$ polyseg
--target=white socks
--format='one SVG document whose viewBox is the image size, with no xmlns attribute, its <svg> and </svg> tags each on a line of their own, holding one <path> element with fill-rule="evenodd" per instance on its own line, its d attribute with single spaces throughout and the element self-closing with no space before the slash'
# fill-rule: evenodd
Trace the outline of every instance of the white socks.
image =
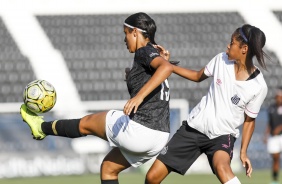
<svg viewBox="0 0 282 184">
<path fill-rule="evenodd" d="M 237 177 L 235 175 L 235 177 L 228 181 L 229 182 L 223 183 L 226 184 L 241 184 L 241 183 Z"/>
</svg>

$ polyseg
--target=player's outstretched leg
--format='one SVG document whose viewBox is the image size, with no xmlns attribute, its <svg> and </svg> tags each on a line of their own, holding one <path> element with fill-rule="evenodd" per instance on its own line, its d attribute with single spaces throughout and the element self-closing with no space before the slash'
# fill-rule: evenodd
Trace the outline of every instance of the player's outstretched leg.
<svg viewBox="0 0 282 184">
<path fill-rule="evenodd" d="M 22 104 L 20 110 L 21 115 L 23 119 L 23 121 L 27 123 L 31 130 L 32 134 L 36 140 L 41 140 L 45 138 L 46 136 L 43 132 L 41 128 L 41 125 L 44 121 L 41 116 L 39 116 L 31 111 L 27 109 L 26 105 L 24 104 Z"/>
</svg>

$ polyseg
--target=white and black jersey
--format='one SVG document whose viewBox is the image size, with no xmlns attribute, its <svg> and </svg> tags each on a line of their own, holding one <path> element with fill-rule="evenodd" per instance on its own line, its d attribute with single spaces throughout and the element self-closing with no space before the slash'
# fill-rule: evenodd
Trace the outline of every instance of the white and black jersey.
<svg viewBox="0 0 282 184">
<path fill-rule="evenodd" d="M 187 121 L 190 126 L 205 134 L 212 139 L 226 134 L 230 134 L 237 138 L 239 137 L 239 131 L 238 127 L 244 123 L 245 114 L 252 118 L 256 118 L 259 112 L 261 106 L 266 96 L 268 89 L 263 76 L 261 72 L 256 72 L 257 75 L 245 81 L 237 81 L 234 69 L 234 61 L 230 61 L 225 53 L 220 53 L 213 58 L 206 66 L 204 72 L 206 76 L 214 78 L 211 84 L 207 95 L 202 98 L 199 104 L 195 107 L 193 109 L 189 115 Z"/>
<path fill-rule="evenodd" d="M 131 119 L 149 128 L 156 130 L 167 132 L 170 130 L 169 123 L 170 118 L 169 115 L 169 97 L 170 99 L 168 82 L 166 79 L 164 82 L 148 95 L 140 105 L 136 113 L 131 112 L 130 117 Z M 139 91 L 149 80 L 155 72 L 155 69 L 150 66 L 152 60 L 157 57 L 161 57 L 157 49 L 156 50 L 150 42 L 144 47 L 139 48 L 135 53 L 134 61 L 132 67 L 127 76 L 127 86 L 130 95 L 132 99 Z"/>
</svg>

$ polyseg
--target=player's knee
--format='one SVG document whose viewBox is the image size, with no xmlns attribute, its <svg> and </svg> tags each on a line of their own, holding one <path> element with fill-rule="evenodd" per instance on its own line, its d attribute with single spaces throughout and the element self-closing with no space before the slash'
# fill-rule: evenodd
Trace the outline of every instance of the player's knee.
<svg viewBox="0 0 282 184">
<path fill-rule="evenodd" d="M 230 169 L 230 165 L 223 163 L 219 163 L 215 165 L 214 166 L 214 170 L 216 175 L 220 178 L 220 177 L 229 173 L 232 172 L 231 167 Z"/>
<path fill-rule="evenodd" d="M 111 163 L 107 161 L 103 161 L 101 164 L 100 171 L 101 169 L 101 174 L 105 176 L 112 176 L 110 177 L 114 176 L 118 176 L 118 175 L 120 171 L 115 169 L 115 168 L 112 167 Z"/>
<path fill-rule="evenodd" d="M 80 133 L 84 135 L 88 135 L 92 133 L 89 131 L 88 123 L 89 125 L 88 121 L 90 121 L 90 116 L 87 116 L 83 117 L 80 121 L 79 125 L 79 129 Z"/>
<path fill-rule="evenodd" d="M 145 183 L 146 184 L 153 184 L 160 183 L 159 178 L 157 172 L 155 172 L 152 170 L 151 170 L 146 174 Z"/>
</svg>

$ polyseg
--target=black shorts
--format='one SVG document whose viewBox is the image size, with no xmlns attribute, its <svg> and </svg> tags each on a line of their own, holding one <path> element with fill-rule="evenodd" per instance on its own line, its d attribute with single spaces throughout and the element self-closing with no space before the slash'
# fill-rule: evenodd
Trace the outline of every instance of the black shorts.
<svg viewBox="0 0 282 184">
<path fill-rule="evenodd" d="M 236 138 L 229 134 L 227 135 L 223 135 L 213 139 L 209 139 L 206 135 L 192 128 L 184 120 L 182 125 L 179 129 L 173 136 L 169 142 L 160 153 L 157 158 L 161 161 L 175 172 L 184 175 L 197 158 L 203 153 L 207 155 L 210 166 L 214 174 L 212 159 L 213 161 L 213 156 L 216 151 L 221 150 L 227 152 L 230 156 L 230 161 L 233 156 L 233 149 Z"/>
</svg>

